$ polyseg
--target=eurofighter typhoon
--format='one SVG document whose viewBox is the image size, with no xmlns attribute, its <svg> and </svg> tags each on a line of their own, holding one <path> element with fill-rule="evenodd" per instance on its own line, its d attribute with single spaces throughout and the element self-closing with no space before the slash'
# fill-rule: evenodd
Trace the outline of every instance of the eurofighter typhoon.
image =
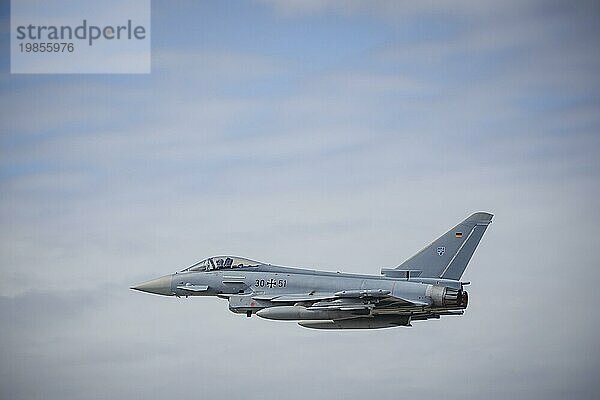
<svg viewBox="0 0 600 400">
<path fill-rule="evenodd" d="M 489 213 L 479 212 L 470 216 L 403 263 L 395 268 L 383 268 L 380 276 L 333 272 L 278 266 L 234 256 L 219 256 L 207 258 L 179 272 L 143 283 L 131 288 L 139 291 L 168 296 L 215 296 L 228 300 L 230 311 L 250 316 L 254 314 L 265 319 L 297 322 L 304 327 L 318 329 L 371 329 L 404 326 L 411 326 L 411 322 L 432 319 L 450 315 L 462 315 L 468 304 L 468 295 L 464 288 L 467 283 L 461 281 L 461 277 L 493 216 Z"/>
</svg>

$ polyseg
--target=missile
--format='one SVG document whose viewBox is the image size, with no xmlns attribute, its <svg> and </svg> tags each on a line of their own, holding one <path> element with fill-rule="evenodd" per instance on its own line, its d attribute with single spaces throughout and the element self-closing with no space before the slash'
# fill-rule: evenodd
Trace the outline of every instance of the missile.
<svg viewBox="0 0 600 400">
<path fill-rule="evenodd" d="M 316 329 L 371 329 L 388 328 L 402 326 L 411 326 L 410 321 L 410 316 L 406 315 L 402 316 L 390 316 L 360 317 L 348 319 L 323 321 L 302 321 L 298 322 L 299 325 L 307 328 Z"/>
<path fill-rule="evenodd" d="M 326 320 L 350 318 L 360 315 L 370 314 L 370 310 L 366 308 L 362 309 L 343 310 L 337 309 L 319 309 L 315 310 L 302 306 L 277 306 L 262 309 L 256 312 L 256 315 L 262 318 L 274 320 Z"/>
<path fill-rule="evenodd" d="M 337 297 L 352 298 L 375 297 L 384 297 L 390 294 L 391 292 L 390 290 L 378 289 L 362 289 L 358 290 L 346 290 L 337 292 L 333 295 Z"/>
</svg>

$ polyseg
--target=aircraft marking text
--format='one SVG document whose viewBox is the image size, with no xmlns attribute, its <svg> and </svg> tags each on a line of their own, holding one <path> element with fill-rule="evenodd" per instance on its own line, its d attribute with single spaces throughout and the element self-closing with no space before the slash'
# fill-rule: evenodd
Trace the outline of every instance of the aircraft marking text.
<svg viewBox="0 0 600 400">
<path fill-rule="evenodd" d="M 256 279 L 255 284 L 256 287 L 265 287 L 272 288 L 276 287 L 283 288 L 287 287 L 287 280 L 284 279 L 276 280 L 272 278 L 270 280 L 260 279 Z"/>
</svg>

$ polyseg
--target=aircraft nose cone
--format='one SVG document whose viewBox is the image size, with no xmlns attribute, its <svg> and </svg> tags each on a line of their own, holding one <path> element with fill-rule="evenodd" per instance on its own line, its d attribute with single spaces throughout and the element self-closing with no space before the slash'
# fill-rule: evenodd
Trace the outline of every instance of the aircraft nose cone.
<svg viewBox="0 0 600 400">
<path fill-rule="evenodd" d="M 136 286 L 131 287 L 131 289 L 145 292 L 154 294 L 165 295 L 169 296 L 174 294 L 171 289 L 172 277 L 173 276 L 169 275 L 152 280 L 142 283 Z"/>
</svg>

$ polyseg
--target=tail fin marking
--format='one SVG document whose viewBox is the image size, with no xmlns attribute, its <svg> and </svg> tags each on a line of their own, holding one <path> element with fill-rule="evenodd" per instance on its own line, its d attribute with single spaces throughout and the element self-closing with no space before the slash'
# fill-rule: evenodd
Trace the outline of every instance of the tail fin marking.
<svg viewBox="0 0 600 400">
<path fill-rule="evenodd" d="M 421 272 L 418 276 L 427 278 L 460 279 L 464 271 L 493 216 L 491 213 L 479 212 L 473 214 L 396 268 L 395 270 L 407 270 Z M 389 274 L 382 270 L 383 275 Z M 389 273 L 391 277 L 395 273 Z"/>
</svg>

